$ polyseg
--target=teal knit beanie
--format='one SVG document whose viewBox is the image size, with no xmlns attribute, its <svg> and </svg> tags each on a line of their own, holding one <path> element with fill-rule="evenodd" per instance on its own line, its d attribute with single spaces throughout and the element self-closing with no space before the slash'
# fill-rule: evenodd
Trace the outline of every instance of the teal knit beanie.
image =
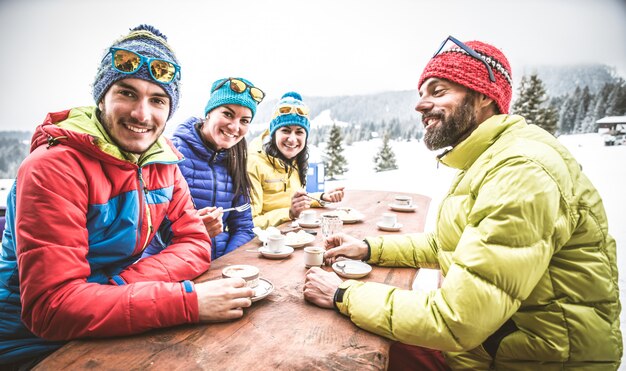
<svg viewBox="0 0 626 371">
<path fill-rule="evenodd" d="M 280 114 L 273 118 L 270 124 L 270 137 L 274 134 L 276 130 L 282 127 L 295 125 L 304 128 L 308 138 L 310 126 L 308 114 L 303 116 L 293 110 L 291 113 L 285 114 Z M 281 106 L 303 107 L 308 113 L 309 109 L 302 101 L 302 98 L 300 94 L 296 92 L 289 92 L 284 94 L 278 102 L 274 110 L 275 114 Z"/>
<path fill-rule="evenodd" d="M 216 81 L 212 84 L 211 93 L 210 97 L 205 107 L 204 112 L 205 117 L 212 109 L 228 104 L 234 104 L 249 108 L 252 114 L 252 118 L 254 117 L 258 103 L 253 99 L 250 92 L 250 88 L 255 86 L 250 81 L 238 77 L 234 78 L 223 78 Z M 241 93 L 237 93 L 230 88 L 229 79 L 235 79 L 243 81 L 247 86 L 245 91 Z"/>
</svg>

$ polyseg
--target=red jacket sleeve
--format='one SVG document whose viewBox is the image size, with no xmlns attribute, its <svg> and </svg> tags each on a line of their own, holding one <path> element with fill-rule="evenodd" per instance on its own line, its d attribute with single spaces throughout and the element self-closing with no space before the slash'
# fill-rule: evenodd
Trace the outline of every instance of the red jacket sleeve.
<svg viewBox="0 0 626 371">
<path fill-rule="evenodd" d="M 120 286 L 88 283 L 87 278 L 91 273 L 87 257 L 89 249 L 86 223 L 89 189 L 88 184 L 98 166 L 97 162 L 63 146 L 56 146 L 47 150 L 43 146 L 33 152 L 20 168 L 17 179 L 16 220 L 16 236 L 23 322 L 36 335 L 49 340 L 67 340 L 80 337 L 101 337 L 125 335 L 142 332 L 151 329 L 198 321 L 198 308 L 197 297 L 192 284 L 175 282 L 141 282 Z M 195 270 L 206 269 L 207 264 Z"/>
</svg>

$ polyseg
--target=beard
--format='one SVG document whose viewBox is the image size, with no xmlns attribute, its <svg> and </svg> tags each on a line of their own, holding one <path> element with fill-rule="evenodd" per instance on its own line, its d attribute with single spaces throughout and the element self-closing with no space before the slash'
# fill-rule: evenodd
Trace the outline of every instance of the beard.
<svg viewBox="0 0 626 371">
<path fill-rule="evenodd" d="M 426 131 L 424 138 L 424 143 L 429 150 L 437 150 L 446 147 L 453 147 L 472 132 L 478 125 L 474 108 L 475 95 L 472 91 L 468 93 L 461 103 L 447 116 L 441 111 L 432 111 L 423 115 L 423 119 L 428 118 L 434 118 L 440 121 L 438 125 Z"/>
</svg>

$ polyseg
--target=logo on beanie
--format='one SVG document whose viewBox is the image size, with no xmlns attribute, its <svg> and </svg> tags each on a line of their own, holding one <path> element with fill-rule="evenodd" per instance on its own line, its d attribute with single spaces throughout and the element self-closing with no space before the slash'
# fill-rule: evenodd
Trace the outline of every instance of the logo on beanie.
<svg viewBox="0 0 626 371">
<path fill-rule="evenodd" d="M 115 82 L 127 78 L 139 78 L 159 85 L 170 98 L 169 117 L 173 115 L 178 106 L 180 95 L 179 87 L 180 81 L 180 68 L 176 56 L 167 42 L 167 37 L 154 27 L 149 25 L 140 25 L 130 30 L 130 33 L 115 41 L 111 47 L 106 49 L 106 53 L 101 61 L 94 80 L 92 94 L 97 105 L 109 89 Z M 113 58 L 116 50 L 122 50 L 128 56 L 140 59 L 139 68 L 126 71 L 120 66 L 115 69 Z M 166 66 L 173 69 L 172 79 L 165 79 L 159 74 L 155 75 L 155 71 L 149 69 L 156 67 L 150 60 L 164 61 Z"/>
<path fill-rule="evenodd" d="M 304 128 L 308 136 L 310 127 L 309 114 L 309 107 L 302 102 L 302 98 L 300 94 L 296 92 L 286 92 L 281 98 L 274 109 L 274 116 L 270 123 L 270 137 L 281 127 L 294 125 Z"/>
</svg>

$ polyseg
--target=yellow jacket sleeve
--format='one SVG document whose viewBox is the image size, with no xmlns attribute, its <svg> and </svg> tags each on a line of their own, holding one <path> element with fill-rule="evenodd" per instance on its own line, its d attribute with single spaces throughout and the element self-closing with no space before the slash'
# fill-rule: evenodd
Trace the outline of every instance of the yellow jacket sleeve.
<svg viewBox="0 0 626 371">
<path fill-rule="evenodd" d="M 459 240 L 452 253 L 448 251 L 451 261 L 441 288 L 430 292 L 404 290 L 378 283 L 355 283 L 346 290 L 343 303 L 337 305 L 340 311 L 349 316 L 356 325 L 377 334 L 406 343 L 447 351 L 466 351 L 479 345 L 517 311 L 522 300 L 529 295 L 547 269 L 553 250 L 552 234 L 555 220 L 559 220 L 559 192 L 557 186 L 540 167 L 525 161 L 512 160 L 500 168 L 482 183 Z M 435 264 L 442 251 L 438 248 L 432 235 L 417 235 L 368 238 L 372 252 L 371 261 L 386 265 L 405 266 L 420 266 L 424 263 Z M 455 221 L 451 219 L 446 230 L 450 230 Z M 525 187 L 512 187 L 525 182 Z"/>
</svg>

